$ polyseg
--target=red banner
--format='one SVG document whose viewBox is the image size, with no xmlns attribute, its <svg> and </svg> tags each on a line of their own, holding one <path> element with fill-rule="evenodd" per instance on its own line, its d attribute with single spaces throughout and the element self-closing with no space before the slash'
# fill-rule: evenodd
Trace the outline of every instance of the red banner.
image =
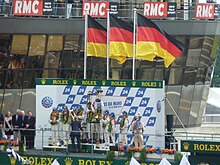
<svg viewBox="0 0 220 165">
<path fill-rule="evenodd" d="M 196 7 L 195 18 L 200 19 L 213 19 L 214 17 L 214 3 L 209 3 L 211 4 L 206 3 L 208 4 L 196 4 Z"/>
<path fill-rule="evenodd" d="M 88 16 L 89 15 L 92 17 L 107 17 L 107 9 L 109 9 L 109 2 L 83 2 L 82 10 L 83 12 L 82 11 L 82 16 L 85 16 L 85 10 L 89 11 L 88 12 Z"/>
<path fill-rule="evenodd" d="M 144 16 L 146 16 L 148 18 L 162 18 L 167 17 L 168 3 L 166 2 L 144 2 Z"/>
<path fill-rule="evenodd" d="M 43 14 L 43 0 L 14 0 L 14 5 L 13 12 L 15 16 L 42 16 Z"/>
</svg>

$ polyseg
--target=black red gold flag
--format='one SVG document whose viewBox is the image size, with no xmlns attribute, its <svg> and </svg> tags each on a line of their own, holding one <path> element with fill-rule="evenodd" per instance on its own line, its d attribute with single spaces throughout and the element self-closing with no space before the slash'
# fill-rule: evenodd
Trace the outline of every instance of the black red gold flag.
<svg viewBox="0 0 220 165">
<path fill-rule="evenodd" d="M 100 24 L 96 21 L 90 16 L 88 16 L 88 28 L 87 35 L 88 35 L 87 42 L 87 56 L 91 56 L 100 57 L 106 58 L 107 56 L 107 50 L 106 52 L 107 44 L 107 30 Z"/>
<path fill-rule="evenodd" d="M 164 64 L 166 68 L 169 67 L 172 62 L 183 52 L 184 48 L 184 44 L 168 34 L 153 22 L 145 17 L 139 14 L 137 14 L 137 33 L 136 54 L 136 58 L 151 61 L 157 56 L 163 58 L 164 60 Z"/>
<path fill-rule="evenodd" d="M 123 21 L 115 16 L 114 15 L 110 15 L 110 58 L 112 58 L 117 59 L 121 64 L 127 59 L 125 58 L 133 57 L 133 25 L 130 23 Z"/>
</svg>

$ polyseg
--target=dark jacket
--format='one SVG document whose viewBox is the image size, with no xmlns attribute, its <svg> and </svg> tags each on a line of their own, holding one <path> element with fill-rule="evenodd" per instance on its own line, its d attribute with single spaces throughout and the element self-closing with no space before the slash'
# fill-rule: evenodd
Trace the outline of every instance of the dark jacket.
<svg viewBox="0 0 220 165">
<path fill-rule="evenodd" d="M 2 113 L 0 111 L 0 124 L 3 124 L 4 122 L 4 117 Z"/>
<path fill-rule="evenodd" d="M 30 116 L 26 116 L 25 120 L 24 124 L 25 122 L 25 127 L 27 131 L 26 132 L 31 135 L 35 135 L 35 129 L 34 131 L 35 128 L 36 118 L 33 116 L 28 117 Z"/>
<path fill-rule="evenodd" d="M 29 128 L 28 126 L 27 129 L 35 129 L 35 126 L 36 120 L 34 116 L 30 116 L 30 118 L 28 115 L 25 121 L 25 124 L 29 124 Z"/>
<path fill-rule="evenodd" d="M 20 115 L 19 114 L 16 121 L 16 114 L 12 116 L 12 125 L 14 129 L 16 125 L 17 126 L 19 127 L 17 128 L 21 128 L 22 123 L 22 119 Z"/>
<path fill-rule="evenodd" d="M 80 121 L 72 121 L 70 125 L 72 129 L 71 133 L 70 134 L 71 138 L 72 136 L 78 134 L 76 135 L 80 135 L 80 129 L 82 132 L 81 123 Z"/>
</svg>

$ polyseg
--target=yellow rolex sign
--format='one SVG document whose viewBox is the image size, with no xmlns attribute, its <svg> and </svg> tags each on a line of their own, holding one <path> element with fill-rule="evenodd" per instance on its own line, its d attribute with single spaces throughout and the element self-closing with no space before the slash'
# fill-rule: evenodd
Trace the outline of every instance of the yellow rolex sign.
<svg viewBox="0 0 220 165">
<path fill-rule="evenodd" d="M 220 142 L 206 141 L 198 141 L 186 140 L 182 140 L 181 143 L 181 151 L 185 152 L 189 152 L 204 153 L 204 152 L 207 153 L 220 153 Z"/>
</svg>

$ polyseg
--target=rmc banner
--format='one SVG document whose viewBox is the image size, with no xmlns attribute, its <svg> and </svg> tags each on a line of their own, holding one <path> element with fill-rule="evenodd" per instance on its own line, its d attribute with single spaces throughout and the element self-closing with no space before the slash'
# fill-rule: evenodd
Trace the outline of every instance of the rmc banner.
<svg viewBox="0 0 220 165">
<path fill-rule="evenodd" d="M 121 116 L 123 111 L 127 111 L 129 122 L 128 133 L 128 144 L 132 144 L 133 135 L 131 134 L 130 127 L 133 120 L 134 116 L 138 115 L 142 116 L 140 120 L 144 123 L 144 146 L 160 147 L 164 148 L 165 141 L 164 134 L 165 127 L 164 122 L 165 109 L 164 96 L 165 91 L 164 86 L 165 86 L 163 81 L 144 81 L 122 80 L 92 80 L 70 79 L 37 79 L 36 88 L 36 129 L 50 130 L 51 126 L 48 120 L 49 120 L 53 107 L 56 107 L 60 114 L 65 106 L 67 106 L 69 110 L 74 109 L 81 108 L 85 109 L 88 101 L 88 93 L 92 93 L 92 101 L 95 101 L 96 97 L 96 91 L 101 88 L 103 91 L 101 94 L 101 99 L 104 104 L 104 110 L 102 111 L 108 110 L 115 113 L 116 117 L 116 128 L 115 135 L 117 144 L 119 141 L 119 128 Z M 42 148 L 42 132 L 38 131 L 36 133 L 36 148 Z M 52 133 L 48 131 L 44 132 L 43 145 L 47 145 L 48 138 Z"/>
<path fill-rule="evenodd" d="M 13 7 L 13 12 L 15 16 L 37 16 L 48 15 L 52 15 L 53 11 L 53 1 L 51 0 L 14 0 Z"/>
</svg>

